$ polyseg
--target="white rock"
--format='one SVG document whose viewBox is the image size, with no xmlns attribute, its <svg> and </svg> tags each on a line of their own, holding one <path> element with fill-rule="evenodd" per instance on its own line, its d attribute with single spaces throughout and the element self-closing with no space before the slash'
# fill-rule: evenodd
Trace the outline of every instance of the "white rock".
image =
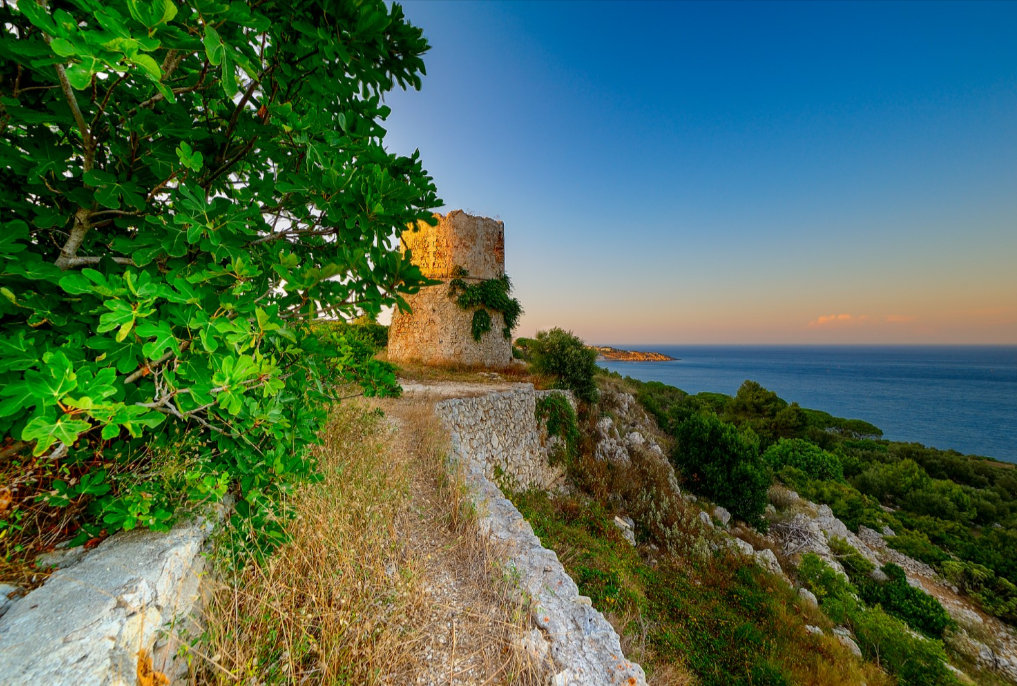
<svg viewBox="0 0 1017 686">
<path fill-rule="evenodd" d="M 182 665 L 172 663 L 180 643 L 178 632 L 188 626 L 187 617 L 197 597 L 198 581 L 205 560 L 199 554 L 210 527 L 199 522 L 180 525 L 169 532 L 133 531 L 115 535 L 86 555 L 77 565 L 55 572 L 43 585 L 14 605 L 0 621 L 0 684 L 134 684 L 139 649 L 144 648 L 153 653 L 153 668 L 174 677 Z M 168 640 L 153 652 L 153 643 L 166 631 Z M 165 630 L 165 626 L 176 619 L 173 629 Z"/>
<path fill-rule="evenodd" d="M 861 650 L 857 644 L 850 636 L 846 635 L 837 634 L 836 637 L 839 642 L 846 647 L 857 657 L 861 658 L 862 656 Z"/>
<path fill-rule="evenodd" d="M 805 625 L 806 632 L 811 635 L 822 634 L 824 633 L 820 627 L 812 625 Z"/>
<path fill-rule="evenodd" d="M 720 521 L 725 527 L 728 525 L 731 520 L 731 514 L 724 508 L 720 506 L 716 506 L 713 510 L 713 517 Z"/>
<path fill-rule="evenodd" d="M 803 587 L 799 589 L 798 594 L 801 599 L 812 606 L 817 607 L 818 605 L 818 600 L 814 594 L 809 590 Z"/>
<path fill-rule="evenodd" d="M 754 547 L 750 543 L 733 536 L 731 540 L 735 549 L 743 555 L 748 556 L 752 556 L 755 551 Z"/>
<path fill-rule="evenodd" d="M 713 528 L 713 522 L 708 513 L 704 511 L 700 511 L 699 518 L 703 524 L 709 528 Z"/>
<path fill-rule="evenodd" d="M 754 557 L 757 564 L 764 569 L 774 574 L 783 576 L 783 571 L 774 553 L 770 549 L 765 549 L 755 550 Z"/>
</svg>

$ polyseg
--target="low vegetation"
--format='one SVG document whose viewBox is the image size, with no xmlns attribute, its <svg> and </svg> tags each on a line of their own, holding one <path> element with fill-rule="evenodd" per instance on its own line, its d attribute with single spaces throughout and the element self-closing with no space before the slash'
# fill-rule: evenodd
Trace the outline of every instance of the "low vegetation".
<svg viewBox="0 0 1017 686">
<path fill-rule="evenodd" d="M 776 479 L 812 501 L 825 504 L 854 532 L 863 525 L 878 531 L 888 526 L 895 534 L 886 538 L 888 545 L 933 567 L 977 601 L 986 611 L 1010 623 L 1017 624 L 1017 514 L 1017 471 L 1014 466 L 985 458 L 881 439 L 882 431 L 864 421 L 839 419 L 823 412 L 799 408 L 752 382 L 745 382 L 734 397 L 713 393 L 691 395 L 660 383 L 629 380 L 640 402 L 665 430 L 678 437 L 706 424 L 729 427 L 715 432 L 737 448 L 732 454 L 746 456 L 746 445 L 759 444 L 764 461 Z M 690 478 L 688 486 L 721 502 L 724 498 L 723 483 Z"/>
</svg>

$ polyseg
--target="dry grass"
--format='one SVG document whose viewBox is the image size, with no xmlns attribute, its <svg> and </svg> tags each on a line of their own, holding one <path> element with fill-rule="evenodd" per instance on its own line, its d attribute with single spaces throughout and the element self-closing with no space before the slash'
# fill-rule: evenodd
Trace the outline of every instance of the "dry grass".
<svg viewBox="0 0 1017 686">
<path fill-rule="evenodd" d="M 489 383 L 508 382 L 523 382 L 532 383 L 539 388 L 545 387 L 550 383 L 550 379 L 532 374 L 525 363 L 516 362 L 504 368 L 494 370 L 481 366 L 457 365 L 427 365 L 410 362 L 401 362 L 397 364 L 399 377 L 411 381 L 422 383 L 447 382 Z M 378 359 L 385 359 L 385 353 L 381 353 Z"/>
<path fill-rule="evenodd" d="M 193 650 L 193 683 L 246 684 L 459 684 L 538 683 L 542 674 L 513 644 L 528 619 L 508 598 L 499 571 L 479 542 L 461 483 L 447 477 L 443 465 L 448 438 L 438 426 L 429 403 L 405 400 L 382 403 L 346 403 L 335 410 L 319 452 L 322 481 L 300 487 L 290 503 L 297 515 L 289 525 L 290 540 L 266 562 L 251 561 L 239 573 L 220 568 L 219 581 L 207 594 L 204 638 Z"/>
</svg>

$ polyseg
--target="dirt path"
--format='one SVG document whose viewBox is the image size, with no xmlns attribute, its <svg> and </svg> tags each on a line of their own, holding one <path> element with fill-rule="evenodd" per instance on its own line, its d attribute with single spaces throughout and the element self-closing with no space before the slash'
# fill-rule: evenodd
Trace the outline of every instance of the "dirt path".
<svg viewBox="0 0 1017 686">
<path fill-rule="evenodd" d="M 448 452 L 447 435 L 433 414 L 433 399 L 416 396 L 380 404 L 392 425 L 392 458 L 409 461 L 409 496 L 406 508 L 394 523 L 400 539 L 405 542 L 406 554 L 422 566 L 424 599 L 414 620 L 422 629 L 418 637 L 419 669 L 411 683 L 423 685 L 546 684 L 545 676 L 527 657 L 522 638 L 528 629 L 526 615 L 508 598 L 502 575 L 465 512 L 462 487 L 447 478 L 443 461 Z"/>
</svg>

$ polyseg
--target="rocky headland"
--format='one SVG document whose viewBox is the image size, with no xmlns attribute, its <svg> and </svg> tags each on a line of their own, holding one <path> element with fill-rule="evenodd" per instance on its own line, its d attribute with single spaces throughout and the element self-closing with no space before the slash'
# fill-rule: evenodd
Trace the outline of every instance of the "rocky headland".
<svg viewBox="0 0 1017 686">
<path fill-rule="evenodd" d="M 598 353 L 598 360 L 623 361 L 675 361 L 677 359 L 661 353 L 654 352 L 632 351 L 623 350 L 608 346 L 589 346 Z"/>
</svg>

